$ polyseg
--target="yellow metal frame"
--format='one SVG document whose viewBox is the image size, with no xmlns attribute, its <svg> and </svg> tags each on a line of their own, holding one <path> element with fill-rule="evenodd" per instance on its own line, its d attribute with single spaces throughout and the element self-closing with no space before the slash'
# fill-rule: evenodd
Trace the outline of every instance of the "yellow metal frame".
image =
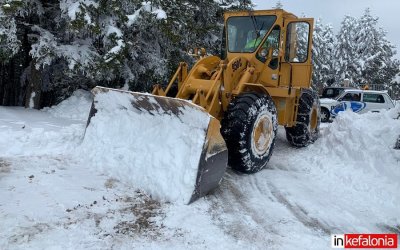
<svg viewBox="0 0 400 250">
<path fill-rule="evenodd" d="M 283 10 L 246 11 L 225 13 L 225 27 L 228 18 L 236 16 L 263 15 L 276 15 L 276 20 L 273 26 L 279 26 L 281 33 L 278 59 L 279 67 L 272 69 L 268 67 L 272 57 L 272 51 L 269 51 L 266 62 L 259 61 L 256 55 L 261 52 L 261 47 L 269 34 L 264 37 L 258 49 L 253 53 L 233 53 L 227 52 L 227 58 L 223 60 L 216 56 L 200 57 L 189 73 L 187 64 L 182 62 L 164 91 L 160 85 L 156 85 L 152 93 L 156 95 L 167 96 L 173 84 L 178 84 L 178 93 L 175 97 L 189 100 L 205 109 L 213 116 L 220 120 L 234 97 L 247 92 L 262 92 L 271 96 L 275 104 L 278 114 L 278 124 L 290 127 L 296 124 L 298 104 L 302 88 L 309 88 L 311 81 L 311 47 L 312 41 L 313 19 L 299 18 L 292 14 Z M 309 24 L 309 43 L 307 60 L 302 63 L 285 62 L 286 34 L 286 29 L 290 22 L 305 22 Z"/>
</svg>

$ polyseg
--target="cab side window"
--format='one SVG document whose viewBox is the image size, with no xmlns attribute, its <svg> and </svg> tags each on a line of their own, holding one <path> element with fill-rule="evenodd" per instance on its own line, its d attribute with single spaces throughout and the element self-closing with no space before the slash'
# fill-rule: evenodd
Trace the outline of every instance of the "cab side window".
<svg viewBox="0 0 400 250">
<path fill-rule="evenodd" d="M 293 22 L 288 24 L 287 31 L 287 36 L 285 52 L 285 61 L 292 63 L 303 63 L 307 61 L 308 57 L 309 36 L 310 32 L 310 25 L 305 22 Z"/>
</svg>

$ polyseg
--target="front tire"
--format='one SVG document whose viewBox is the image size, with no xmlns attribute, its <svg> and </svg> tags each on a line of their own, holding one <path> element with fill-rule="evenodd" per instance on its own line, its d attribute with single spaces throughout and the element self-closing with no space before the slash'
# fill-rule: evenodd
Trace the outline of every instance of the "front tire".
<svg viewBox="0 0 400 250">
<path fill-rule="evenodd" d="M 324 123 L 329 121 L 330 115 L 330 113 L 328 109 L 324 107 L 321 107 L 321 122 L 325 122 Z"/>
<path fill-rule="evenodd" d="M 277 112 L 273 101 L 271 97 L 267 95 L 258 93 L 246 93 L 235 98 L 230 104 L 224 118 L 221 123 L 222 127 L 221 132 L 226 142 L 228 150 L 228 165 L 235 170 L 245 173 L 254 173 L 263 169 L 267 164 L 273 152 L 277 130 Z"/>
<path fill-rule="evenodd" d="M 286 131 L 286 135 L 288 142 L 292 145 L 296 147 L 304 147 L 316 141 L 319 135 L 320 119 L 320 104 L 319 99 L 315 92 L 310 89 L 303 89 L 299 102 L 297 118 L 295 126 L 291 127 L 285 127 Z"/>
</svg>

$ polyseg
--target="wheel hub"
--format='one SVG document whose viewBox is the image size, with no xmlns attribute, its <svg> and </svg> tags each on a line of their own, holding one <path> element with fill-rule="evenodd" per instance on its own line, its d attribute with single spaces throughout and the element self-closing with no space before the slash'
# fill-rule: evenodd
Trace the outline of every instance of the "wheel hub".
<svg viewBox="0 0 400 250">
<path fill-rule="evenodd" d="M 273 124 L 271 119 L 267 114 L 263 114 L 258 116 L 257 120 L 255 121 L 253 130 L 252 135 L 252 148 L 255 153 L 260 156 L 262 156 L 266 154 L 269 150 L 273 139 Z"/>
<path fill-rule="evenodd" d="M 318 115 L 317 108 L 313 107 L 310 117 L 310 125 L 311 131 L 313 131 L 317 129 L 318 123 Z"/>
<path fill-rule="evenodd" d="M 322 120 L 326 120 L 328 118 L 327 115 L 326 111 L 321 111 L 321 118 Z"/>
</svg>

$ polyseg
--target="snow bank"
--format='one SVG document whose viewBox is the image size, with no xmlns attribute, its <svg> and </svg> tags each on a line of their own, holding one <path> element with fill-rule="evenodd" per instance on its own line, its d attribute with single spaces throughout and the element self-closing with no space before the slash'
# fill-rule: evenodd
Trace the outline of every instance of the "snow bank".
<svg viewBox="0 0 400 250">
<path fill-rule="evenodd" d="M 96 94 L 96 107 L 97 111 L 86 131 L 85 138 L 79 151 L 81 158 L 87 158 L 90 165 L 94 165 L 102 171 L 124 182 L 146 191 L 156 199 L 180 203 L 187 203 L 192 195 L 197 174 L 197 168 L 205 137 L 206 130 L 210 119 L 208 114 L 189 107 L 179 109 L 183 113 L 178 116 L 167 114 L 153 115 L 143 110 L 139 110 L 132 106 L 133 96 L 117 92 Z"/>
<path fill-rule="evenodd" d="M 79 120 L 86 121 L 90 110 L 90 106 L 92 101 L 92 96 L 90 92 L 82 90 L 76 90 L 72 95 L 72 96 L 63 101 L 59 104 L 50 108 L 45 108 L 41 110 L 47 112 L 54 116 L 54 117 L 65 118 L 73 120 Z"/>
<path fill-rule="evenodd" d="M 31 109 L 26 109 L 18 107 L 0 107 L 1 116 L 0 117 L 0 157 L 13 156 L 23 156 L 53 154 L 67 154 L 73 152 L 76 147 L 80 145 L 88 116 L 92 100 L 90 92 L 82 90 L 76 90 L 73 95 L 56 106 L 49 108 L 45 108 L 40 111 Z"/>
<path fill-rule="evenodd" d="M 322 183 L 321 186 L 334 197 L 334 201 L 341 202 L 343 206 L 354 207 L 362 211 L 374 210 L 377 223 L 394 223 L 393 221 L 387 222 L 391 218 L 398 218 L 400 203 L 400 157 L 400 150 L 393 149 L 400 132 L 400 120 L 394 119 L 400 111 L 400 105 L 394 109 L 378 113 L 357 114 L 350 111 L 341 112 L 332 124 L 323 131 L 321 138 L 306 151 L 303 160 L 297 164 L 307 169 L 314 178 Z M 366 220 L 371 222 L 371 218 Z"/>
<path fill-rule="evenodd" d="M 67 119 L 51 117 L 46 112 L 18 107 L 0 107 L 0 157 L 30 156 L 35 155 L 62 154 L 67 154 L 71 152 L 81 143 L 83 133 L 85 126 L 83 122 L 73 121 Z"/>
<path fill-rule="evenodd" d="M 326 150 L 329 157 L 336 157 L 342 160 L 344 164 L 348 164 L 356 166 L 361 170 L 371 173 L 375 173 L 398 181 L 400 178 L 400 163 L 396 164 L 397 156 L 399 156 L 398 152 L 393 150 L 396 139 L 400 133 L 400 120 L 393 119 L 397 110 L 393 109 L 389 111 L 381 113 L 370 113 L 359 115 L 350 111 L 341 112 L 333 124 L 324 132 L 323 137 L 318 144 L 321 148 Z"/>
</svg>

